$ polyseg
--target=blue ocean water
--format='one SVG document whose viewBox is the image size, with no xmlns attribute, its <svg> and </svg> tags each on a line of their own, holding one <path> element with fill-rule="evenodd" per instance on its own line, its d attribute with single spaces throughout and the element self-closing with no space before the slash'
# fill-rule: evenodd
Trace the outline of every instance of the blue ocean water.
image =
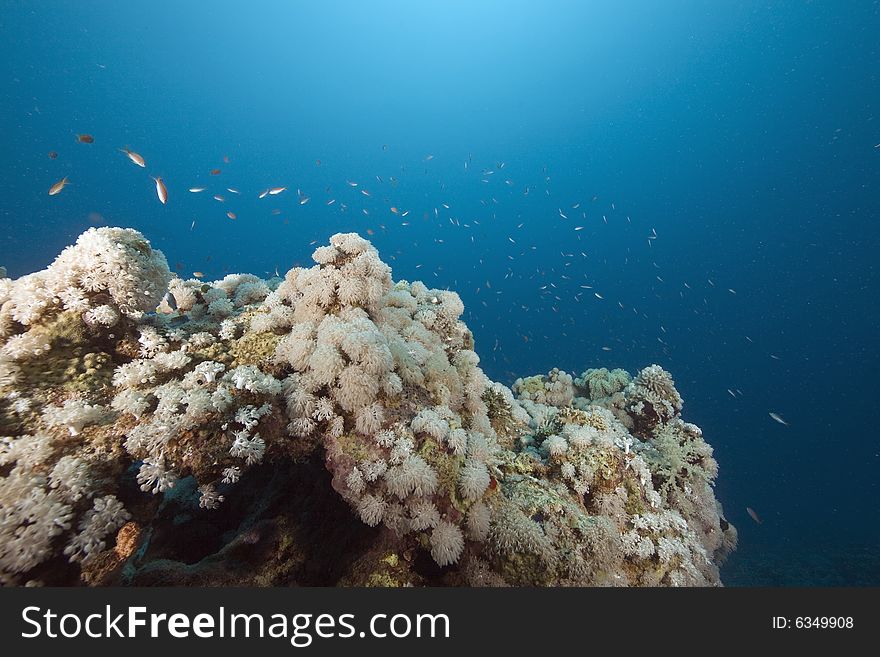
<svg viewBox="0 0 880 657">
<path fill-rule="evenodd" d="M 572 372 L 603 366 L 634 370 L 655 362 L 671 371 L 685 400 L 685 418 L 701 426 L 722 467 L 716 492 L 740 534 L 740 548 L 721 575 L 728 584 L 880 584 L 878 489 L 877 374 L 880 133 L 876 2 L 469 2 L 37 3 L 6 0 L 0 8 L 0 111 L 4 133 L 0 161 L 0 263 L 15 277 L 41 268 L 88 226 L 106 224 L 141 229 L 183 276 L 199 270 L 211 279 L 240 270 L 266 276 L 309 262 L 310 252 L 337 231 L 367 234 L 400 278 L 458 290 L 486 373 L 503 383 L 557 366 Z M 161 176 L 168 186 L 168 205 L 160 205 L 150 176 Z M 126 146 L 145 157 L 143 170 L 117 150 Z M 46 190 L 64 175 L 72 184 L 54 197 Z M 259 199 L 259 192 L 278 185 L 288 190 Z"/>
</svg>

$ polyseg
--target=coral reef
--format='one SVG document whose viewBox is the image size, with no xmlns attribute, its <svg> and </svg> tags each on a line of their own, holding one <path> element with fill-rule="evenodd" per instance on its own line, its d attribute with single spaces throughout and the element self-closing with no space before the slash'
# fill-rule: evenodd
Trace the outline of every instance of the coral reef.
<svg viewBox="0 0 880 657">
<path fill-rule="evenodd" d="M 85 233 L 44 271 L 0 284 L 0 584 L 408 585 L 719 585 L 718 565 L 735 546 L 737 532 L 725 519 L 712 490 L 718 467 L 699 428 L 681 420 L 682 401 L 668 372 L 653 364 L 632 377 L 623 370 L 590 369 L 578 378 L 560 370 L 517 380 L 510 390 L 482 372 L 458 294 L 394 279 L 371 244 L 356 234 L 337 234 L 313 253 L 315 264 L 267 281 L 241 273 L 210 283 L 172 277 L 163 255 L 131 229 L 96 228 Z"/>
</svg>

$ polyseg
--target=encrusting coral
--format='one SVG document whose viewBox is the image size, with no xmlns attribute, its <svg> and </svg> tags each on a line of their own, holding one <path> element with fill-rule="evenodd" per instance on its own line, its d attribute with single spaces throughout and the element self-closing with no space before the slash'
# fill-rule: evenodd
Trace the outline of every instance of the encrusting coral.
<svg viewBox="0 0 880 657">
<path fill-rule="evenodd" d="M 0 582 L 7 584 L 124 583 L 430 585 L 720 585 L 718 564 L 735 545 L 736 531 L 724 518 L 712 488 L 718 467 L 698 427 L 681 420 L 682 401 L 668 372 L 654 364 L 632 377 L 622 370 L 588 370 L 578 378 L 560 370 L 515 381 L 512 391 L 483 374 L 457 293 L 396 281 L 371 244 L 356 234 L 337 234 L 313 253 L 314 267 L 291 269 L 281 280 L 234 274 L 212 283 L 171 277 L 164 256 L 133 229 L 91 228 L 45 270 L 16 280 L 0 279 L 0 520 Z M 318 577 L 305 554 L 334 557 Z M 322 505 L 332 524 L 318 522 L 309 504 Z"/>
</svg>

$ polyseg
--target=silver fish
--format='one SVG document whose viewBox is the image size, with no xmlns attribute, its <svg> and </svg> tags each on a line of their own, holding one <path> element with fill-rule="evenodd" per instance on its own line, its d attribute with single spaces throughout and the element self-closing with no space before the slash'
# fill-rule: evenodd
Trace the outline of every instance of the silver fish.
<svg viewBox="0 0 880 657">
<path fill-rule="evenodd" d="M 774 412 L 770 411 L 772 412 L 769 412 L 769 416 L 776 422 L 785 426 L 789 426 L 787 422 L 778 414 Z"/>
</svg>

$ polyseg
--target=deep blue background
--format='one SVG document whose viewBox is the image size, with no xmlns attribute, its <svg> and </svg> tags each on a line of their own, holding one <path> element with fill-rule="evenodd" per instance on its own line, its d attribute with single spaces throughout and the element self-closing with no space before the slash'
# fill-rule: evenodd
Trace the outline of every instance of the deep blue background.
<svg viewBox="0 0 880 657">
<path fill-rule="evenodd" d="M 655 361 L 672 371 L 686 402 L 685 417 L 701 425 L 722 466 L 717 493 L 741 535 L 741 547 L 725 574 L 729 583 L 879 583 L 878 546 L 878 283 L 880 136 L 877 36 L 880 22 L 877 2 L 409 2 L 119 3 L 28 3 L 6 1 L 0 7 L 0 113 L 4 130 L 0 161 L 0 261 L 14 277 L 43 267 L 87 226 L 104 223 L 141 229 L 182 274 L 245 271 L 266 275 L 300 264 L 335 231 L 367 231 L 398 278 L 417 279 L 461 293 L 485 371 L 503 382 L 558 366 L 573 372 L 601 365 L 635 370 Z M 127 145 L 147 158 L 146 172 L 130 163 L 117 149 Z M 169 204 L 159 205 L 149 174 L 165 178 Z M 54 198 L 46 190 L 65 174 L 73 184 Z M 257 199 L 257 192 L 278 184 L 291 188 L 280 196 Z M 748 505 L 764 518 L 760 527 L 745 514 Z M 94 134 L 95 144 L 77 143 L 78 133 Z M 786 418 L 788 428 L 772 421 L 770 410 Z M 210 193 L 187 193 L 195 185 L 208 185 Z M 311 200 L 300 206 L 296 189 Z"/>
</svg>

